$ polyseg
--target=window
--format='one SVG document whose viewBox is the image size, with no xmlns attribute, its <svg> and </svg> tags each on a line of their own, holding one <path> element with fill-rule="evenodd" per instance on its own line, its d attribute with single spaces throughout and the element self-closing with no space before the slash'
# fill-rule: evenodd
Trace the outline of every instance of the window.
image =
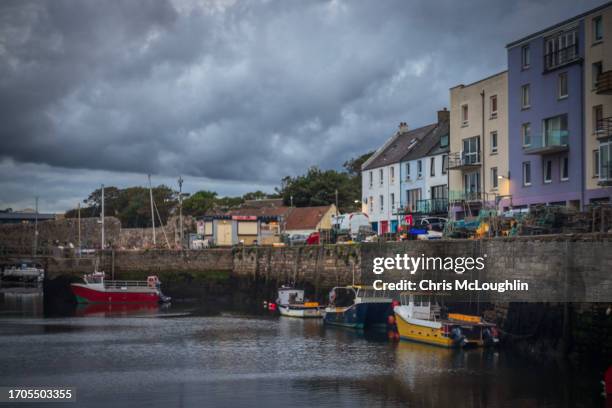
<svg viewBox="0 0 612 408">
<path fill-rule="evenodd" d="M 523 185 L 526 186 L 530 186 L 531 184 L 531 163 L 529 162 L 523 162 L 523 167 L 522 165 L 523 173 Z"/>
<path fill-rule="evenodd" d="M 469 116 L 468 105 L 466 104 L 467 105 L 462 105 L 461 110 L 462 127 L 463 126 L 467 126 L 469 122 Z"/>
<path fill-rule="evenodd" d="M 593 177 L 598 177 L 599 175 L 599 170 L 600 166 L 599 161 L 599 150 L 594 150 L 593 153 Z"/>
<path fill-rule="evenodd" d="M 562 181 L 567 181 L 569 178 L 569 160 L 568 156 L 564 156 L 561 160 L 561 174 L 560 176 Z"/>
<path fill-rule="evenodd" d="M 391 193 L 390 196 L 390 200 L 391 210 L 394 211 L 395 211 L 395 198 L 394 193 Z"/>
<path fill-rule="evenodd" d="M 373 185 L 373 173 L 371 170 L 369 173 L 369 187 L 371 188 Z"/>
<path fill-rule="evenodd" d="M 448 147 L 449 143 L 449 135 L 447 134 L 442 136 L 441 135 L 440 143 L 440 147 L 443 148 Z"/>
<path fill-rule="evenodd" d="M 497 117 L 498 110 L 497 99 L 497 95 L 494 95 L 490 97 L 490 117 L 493 118 Z"/>
<path fill-rule="evenodd" d="M 603 38 L 603 25 L 602 16 L 598 16 L 593 19 L 593 42 L 597 42 L 602 40 Z"/>
<path fill-rule="evenodd" d="M 494 131 L 490 133 L 490 138 L 491 154 L 496 154 L 498 151 L 498 132 L 496 131 Z"/>
<path fill-rule="evenodd" d="M 544 179 L 544 183 L 551 183 L 552 181 L 552 160 L 547 160 L 544 162 L 543 175 Z"/>
<path fill-rule="evenodd" d="M 369 210 L 370 214 L 372 214 L 374 210 L 374 200 L 372 196 L 370 196 L 369 199 L 368 203 L 369 205 Z"/>
<path fill-rule="evenodd" d="M 435 176 L 435 157 L 431 157 L 430 160 L 430 176 L 433 177 Z"/>
<path fill-rule="evenodd" d="M 599 75 L 601 75 L 603 69 L 602 67 L 602 63 L 600 60 L 599 62 L 593 63 L 592 66 L 592 89 L 596 88 Z"/>
<path fill-rule="evenodd" d="M 390 183 L 394 183 L 395 181 L 395 173 L 394 166 L 391 166 L 389 170 L 390 174 Z"/>
<path fill-rule="evenodd" d="M 522 47 L 521 54 L 521 64 L 523 69 L 529 68 L 530 64 L 530 49 L 529 45 L 526 45 Z"/>
<path fill-rule="evenodd" d="M 491 176 L 492 188 L 496 190 L 498 187 L 498 180 L 499 182 L 498 175 L 498 171 L 497 167 L 492 167 L 491 170 Z"/>
<path fill-rule="evenodd" d="M 546 119 L 543 122 L 543 147 L 566 145 L 568 142 L 568 132 L 567 115 L 566 114 Z"/>
<path fill-rule="evenodd" d="M 417 162 L 417 178 L 421 178 L 422 176 L 422 162 L 423 161 L 419 160 Z"/>
<path fill-rule="evenodd" d="M 469 200 L 480 199 L 480 172 L 473 172 L 464 174 L 464 188 L 465 198 Z"/>
<path fill-rule="evenodd" d="M 410 163 L 407 163 L 405 164 L 406 180 L 410 180 L 411 176 L 410 175 L 410 170 L 411 168 Z"/>
<path fill-rule="evenodd" d="M 406 190 L 406 200 L 407 198 L 406 209 L 409 211 L 416 211 L 418 202 L 421 198 L 421 190 L 422 189 L 418 188 L 416 189 Z"/>
<path fill-rule="evenodd" d="M 448 154 L 447 156 L 446 154 L 442 156 L 442 174 L 446 174 L 448 169 Z"/>
<path fill-rule="evenodd" d="M 470 137 L 472 138 L 463 139 L 463 143 L 462 162 L 464 164 L 473 164 L 480 163 L 479 150 L 480 150 L 479 141 L 479 137 Z"/>
<path fill-rule="evenodd" d="M 593 117 L 594 123 L 593 123 L 595 131 L 598 132 L 603 130 L 603 105 L 593 106 Z"/>
<path fill-rule="evenodd" d="M 384 173 L 383 169 L 380 169 L 379 172 L 379 177 L 380 185 L 383 185 L 384 181 Z"/>
<path fill-rule="evenodd" d="M 612 142 L 608 141 L 609 142 L 601 142 L 599 150 L 599 178 L 602 180 L 608 180 L 612 179 L 612 157 L 611 153 L 612 147 Z"/>
<path fill-rule="evenodd" d="M 523 123 L 521 127 L 521 131 L 523 143 L 523 147 L 527 147 L 531 146 L 531 130 L 530 123 Z"/>
<path fill-rule="evenodd" d="M 558 79 L 558 98 L 561 99 L 566 98 L 568 95 L 568 79 L 567 72 L 564 72 L 559 74 Z"/>
<path fill-rule="evenodd" d="M 545 66 L 545 70 L 549 70 L 574 61 L 579 56 L 576 38 L 577 40 L 577 30 L 574 28 L 568 31 L 562 31 L 550 37 L 545 40 L 545 56 L 544 60 Z"/>
<path fill-rule="evenodd" d="M 530 107 L 530 86 L 531 85 L 527 84 L 521 87 L 521 106 L 524 110 Z"/>
<path fill-rule="evenodd" d="M 379 196 L 380 208 L 380 212 L 383 212 L 384 210 L 384 196 L 382 195 Z"/>
</svg>

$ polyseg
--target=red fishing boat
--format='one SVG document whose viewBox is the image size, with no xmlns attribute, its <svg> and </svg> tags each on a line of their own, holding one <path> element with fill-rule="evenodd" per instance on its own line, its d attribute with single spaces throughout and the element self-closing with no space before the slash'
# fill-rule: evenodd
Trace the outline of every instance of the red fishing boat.
<svg viewBox="0 0 612 408">
<path fill-rule="evenodd" d="M 157 276 L 149 276 L 146 281 L 106 280 L 104 272 L 96 272 L 84 275 L 84 283 L 72 283 L 71 286 L 72 291 L 79 303 L 161 303 L 170 301 L 169 297 L 163 295 L 160 288 L 161 283 Z"/>
</svg>

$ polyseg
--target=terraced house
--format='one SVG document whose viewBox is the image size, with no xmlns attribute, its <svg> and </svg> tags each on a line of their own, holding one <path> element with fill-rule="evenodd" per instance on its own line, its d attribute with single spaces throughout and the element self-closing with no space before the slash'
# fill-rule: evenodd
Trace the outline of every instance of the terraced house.
<svg viewBox="0 0 612 408">
<path fill-rule="evenodd" d="M 382 234 L 397 231 L 402 216 L 409 213 L 429 211 L 432 195 L 443 200 L 447 193 L 446 175 L 443 164 L 447 149 L 440 146 L 440 141 L 448 138 L 448 110 L 438 112 L 438 122 L 411 130 L 406 123 L 401 123 L 398 131 L 381 146 L 362 166 L 362 177 L 363 209 L 369 216 L 373 231 Z"/>
<path fill-rule="evenodd" d="M 452 212 L 458 217 L 474 215 L 483 207 L 503 209 L 510 205 L 509 188 L 511 177 L 508 165 L 508 104 L 507 99 L 508 73 L 504 71 L 467 85 L 461 84 L 450 89 L 451 109 L 450 119 L 449 198 Z"/>
<path fill-rule="evenodd" d="M 605 95 L 605 75 L 601 75 L 600 90 L 596 89 L 601 74 L 603 74 L 605 55 L 609 55 L 610 51 L 606 50 L 603 29 L 605 28 L 604 18 L 608 15 L 612 2 L 508 44 L 508 115 L 509 115 L 509 157 L 510 157 L 510 175 L 513 177 L 509 187 L 514 207 L 528 207 L 536 204 L 565 205 L 577 209 L 582 208 L 592 200 L 606 199 L 606 191 L 596 187 L 601 170 L 608 159 L 603 128 L 607 122 L 603 120 L 605 115 L 602 107 L 609 106 L 609 95 Z"/>
</svg>

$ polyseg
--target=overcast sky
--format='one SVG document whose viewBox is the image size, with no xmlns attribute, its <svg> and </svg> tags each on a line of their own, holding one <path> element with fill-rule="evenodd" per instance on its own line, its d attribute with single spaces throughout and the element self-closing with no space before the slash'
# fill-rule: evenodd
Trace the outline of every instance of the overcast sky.
<svg viewBox="0 0 612 408">
<path fill-rule="evenodd" d="M 41 211 L 65 211 L 101 184 L 121 186 L 145 185 L 147 172 L 153 174 L 153 182 L 175 185 L 178 175 L 183 175 L 185 191 L 213 190 L 222 195 L 236 195 L 258 189 L 271 192 L 283 176 L 303 173 L 310 165 L 338 169 L 345 160 L 380 146 L 403 120 L 412 128 L 434 122 L 437 110 L 449 105 L 449 87 L 478 80 L 506 68 L 506 43 L 604 3 L 600 1 L 551 0 L 531 1 L 386 0 L 382 1 L 260 1 L 132 0 L 107 2 L 96 0 L 1 0 L 0 7 L 0 209 L 33 207 L 34 197 L 39 195 Z"/>
</svg>

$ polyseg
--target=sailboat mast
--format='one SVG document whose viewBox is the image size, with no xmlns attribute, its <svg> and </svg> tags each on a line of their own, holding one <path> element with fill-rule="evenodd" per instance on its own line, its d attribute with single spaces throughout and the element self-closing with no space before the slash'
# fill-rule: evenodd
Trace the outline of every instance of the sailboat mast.
<svg viewBox="0 0 612 408">
<path fill-rule="evenodd" d="M 156 245 L 156 237 L 155 227 L 154 206 L 153 197 L 151 179 L 150 173 L 148 176 L 150 195 L 151 216 L 152 224 L 153 245 Z"/>
<path fill-rule="evenodd" d="M 104 184 L 102 184 L 101 187 L 101 249 L 105 249 L 105 201 Z"/>
</svg>

